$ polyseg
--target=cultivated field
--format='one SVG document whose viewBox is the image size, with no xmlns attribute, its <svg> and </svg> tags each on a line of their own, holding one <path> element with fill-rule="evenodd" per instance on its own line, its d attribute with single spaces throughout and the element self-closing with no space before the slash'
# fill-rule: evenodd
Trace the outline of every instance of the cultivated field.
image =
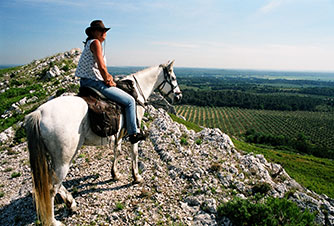
<svg viewBox="0 0 334 226">
<path fill-rule="evenodd" d="M 312 142 L 330 149 L 334 149 L 334 112 L 318 112 L 296 111 L 282 111 L 260 110 L 245 109 L 225 107 L 203 107 L 183 105 L 176 106 L 176 112 L 187 120 L 206 127 L 215 128 L 220 128 L 225 133 L 231 136 L 241 136 L 248 129 L 253 129 L 257 132 L 275 135 L 281 135 L 290 137 L 294 137 L 301 133 L 309 137 Z"/>
</svg>

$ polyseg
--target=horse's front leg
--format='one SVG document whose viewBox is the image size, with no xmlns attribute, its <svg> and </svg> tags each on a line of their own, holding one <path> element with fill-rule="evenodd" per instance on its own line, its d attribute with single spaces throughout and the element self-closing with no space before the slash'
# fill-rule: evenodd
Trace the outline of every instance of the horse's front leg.
<svg viewBox="0 0 334 226">
<path fill-rule="evenodd" d="M 132 173 L 134 181 L 134 183 L 139 183 L 143 182 L 143 179 L 139 173 L 138 166 L 138 143 L 134 143 L 136 144 L 132 144 L 131 154 L 132 162 Z"/>
<path fill-rule="evenodd" d="M 118 160 L 121 149 L 121 143 L 122 139 L 116 139 L 115 137 L 114 152 L 114 157 L 112 166 L 111 175 L 112 173 L 112 178 L 115 180 L 119 180 L 119 176 L 118 169 L 117 164 L 118 166 Z"/>
</svg>

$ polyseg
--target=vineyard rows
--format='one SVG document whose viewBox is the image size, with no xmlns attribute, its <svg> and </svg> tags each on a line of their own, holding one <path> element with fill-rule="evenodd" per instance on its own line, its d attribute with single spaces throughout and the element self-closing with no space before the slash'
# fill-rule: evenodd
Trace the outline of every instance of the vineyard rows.
<svg viewBox="0 0 334 226">
<path fill-rule="evenodd" d="M 183 105 L 178 105 L 176 108 L 177 114 L 183 116 L 187 120 L 202 126 L 213 128 L 220 128 L 225 134 L 236 136 L 241 136 L 248 129 L 253 129 L 257 132 L 275 135 L 282 135 L 292 137 L 296 137 L 297 134 L 302 133 L 310 138 L 313 143 L 320 144 L 334 150 L 334 117 L 333 113 L 325 112 L 318 112 L 296 111 L 295 112 L 285 111 L 256 110 L 225 107 L 202 107 Z"/>
</svg>

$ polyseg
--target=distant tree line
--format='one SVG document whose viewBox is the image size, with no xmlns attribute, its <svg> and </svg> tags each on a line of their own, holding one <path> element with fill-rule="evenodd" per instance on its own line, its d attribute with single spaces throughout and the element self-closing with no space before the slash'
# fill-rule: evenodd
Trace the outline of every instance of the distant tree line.
<svg viewBox="0 0 334 226">
<path fill-rule="evenodd" d="M 296 152 L 305 154 L 309 154 L 317 157 L 334 159 L 334 151 L 322 146 L 316 145 L 311 142 L 310 138 L 301 133 L 295 137 L 291 137 L 280 135 L 276 135 L 260 133 L 257 132 L 253 129 L 251 129 L 246 131 L 244 135 L 247 142 L 259 144 L 264 144 L 274 146 L 286 147 L 288 150 Z"/>
<path fill-rule="evenodd" d="M 280 110 L 297 111 L 295 110 L 310 111 L 315 111 L 319 110 L 319 106 L 322 106 L 322 110 L 330 108 L 333 103 L 332 99 L 325 98 L 321 98 L 309 96 L 301 96 L 289 94 L 261 94 L 245 92 L 237 90 L 205 90 L 183 89 L 183 97 L 180 104 L 194 105 L 198 106 L 235 107 L 250 109 Z"/>
<path fill-rule="evenodd" d="M 330 97 L 334 97 L 334 82 L 304 80 L 268 79 L 251 78 L 229 77 L 182 77 L 178 79 L 179 84 L 184 85 L 188 87 L 193 87 L 205 90 L 236 90 L 245 91 L 253 93 L 292 93 L 316 95 Z"/>
</svg>

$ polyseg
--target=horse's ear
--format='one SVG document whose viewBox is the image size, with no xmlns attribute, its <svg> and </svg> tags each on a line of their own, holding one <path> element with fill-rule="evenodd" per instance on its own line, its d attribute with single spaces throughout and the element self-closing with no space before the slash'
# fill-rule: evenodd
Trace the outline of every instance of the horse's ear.
<svg viewBox="0 0 334 226">
<path fill-rule="evenodd" d="M 172 68 L 174 64 L 175 60 L 171 60 L 173 61 L 169 61 L 168 64 L 168 68 Z"/>
</svg>

